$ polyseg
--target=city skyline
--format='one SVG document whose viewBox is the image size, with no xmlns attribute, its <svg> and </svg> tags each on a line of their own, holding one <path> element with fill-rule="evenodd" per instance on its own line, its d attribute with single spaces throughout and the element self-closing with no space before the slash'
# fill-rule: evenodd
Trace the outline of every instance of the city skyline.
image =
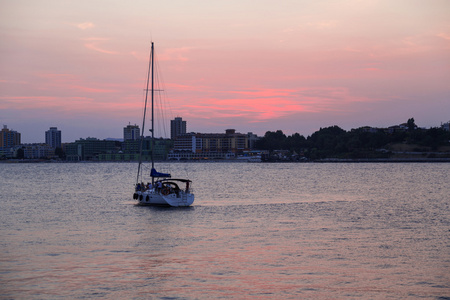
<svg viewBox="0 0 450 300">
<path fill-rule="evenodd" d="M 101 140 L 106 140 L 125 141 L 128 139 L 135 140 L 140 139 L 141 128 L 135 124 L 133 125 L 129 124 L 122 127 L 122 137 L 116 137 L 100 138 L 92 135 L 88 135 L 84 137 L 80 137 L 70 141 L 62 142 L 64 144 L 73 143 L 79 140 L 86 140 L 90 139 Z M 57 132 L 58 137 L 56 138 L 59 145 L 61 142 L 61 130 L 51 125 L 50 128 L 44 132 L 44 141 L 30 142 L 26 142 L 22 141 L 15 145 L 36 144 L 48 144 L 53 147 L 47 140 L 51 131 Z M 258 135 L 252 132 L 244 130 L 241 132 L 233 128 L 228 128 L 220 132 L 207 132 L 191 131 L 183 132 L 183 134 L 223 134 L 224 132 L 231 131 L 241 134 L 250 134 L 256 137 L 264 137 L 265 133 L 261 135 Z M 348 130 L 342 128 L 343 130 L 348 131 L 367 127 L 382 130 L 387 130 L 390 128 L 394 128 L 399 127 L 406 128 L 407 124 L 411 119 L 414 123 L 415 122 L 413 117 L 406 122 L 398 122 L 389 126 L 378 127 L 363 125 L 352 128 Z M 450 121 L 446 122 L 442 122 L 433 126 L 427 127 L 419 126 L 415 125 L 419 128 L 427 130 L 433 128 L 441 128 L 448 131 Z M 326 128 L 326 126 L 322 126 L 316 131 L 308 135 L 303 135 L 297 132 L 290 134 L 280 130 L 287 136 L 289 136 L 298 133 L 306 138 L 322 129 Z M 8 127 L 8 125 L 3 125 L 4 129 L 19 135 L 19 140 L 22 133 Z M 155 136 L 156 139 L 174 139 L 172 136 Z M 171 133 L 173 130 L 173 122 L 183 118 L 176 116 L 174 120 L 170 120 L 171 124 Z M 265 132 L 275 132 L 281 129 L 272 129 Z M 144 137 L 147 138 L 151 137 L 151 133 L 147 133 Z M 186 126 L 187 121 L 183 120 L 183 121 Z M 328 126 L 329 127 L 337 126 L 338 125 Z"/>
<path fill-rule="evenodd" d="M 413 117 L 419 127 L 435 127 L 450 120 L 450 99 L 450 1 L 360 1 L 352 0 L 311 2 L 307 1 L 282 2 L 264 1 L 257 6 L 251 1 L 230 1 L 223 3 L 172 1 L 168 3 L 105 1 L 80 2 L 60 1 L 4 1 L 0 5 L 0 33 L 2 37 L 0 66 L 0 122 L 22 134 L 22 143 L 43 142 L 45 130 L 54 125 L 63 132 L 62 143 L 92 136 L 102 139 L 121 137 L 123 128 L 117 124 L 140 124 L 150 39 L 155 42 L 159 67 L 162 72 L 171 109 L 166 122 L 179 115 L 189 121 L 189 132 L 222 132 L 230 127 L 242 132 L 253 132 L 261 137 L 267 131 L 281 130 L 288 135 L 296 133 L 307 136 L 323 127 L 336 125 L 346 130 L 363 126 L 384 127 L 395 125 Z"/>
</svg>

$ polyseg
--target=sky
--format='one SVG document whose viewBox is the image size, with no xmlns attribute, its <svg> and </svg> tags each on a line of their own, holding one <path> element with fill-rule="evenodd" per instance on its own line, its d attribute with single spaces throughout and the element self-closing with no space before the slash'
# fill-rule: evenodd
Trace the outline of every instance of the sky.
<svg viewBox="0 0 450 300">
<path fill-rule="evenodd" d="M 406 122 L 411 117 L 419 127 L 436 127 L 450 120 L 450 0 L 316 0 L 231 0 L 227 1 L 193 0 L 187 1 L 119 0 L 0 0 L 0 124 L 21 133 L 23 143 L 45 142 L 45 131 L 55 126 L 62 131 L 62 142 L 72 142 L 80 138 L 122 138 L 125 125 L 141 123 L 145 83 L 151 40 L 155 43 L 156 56 L 168 104 L 166 113 L 168 129 L 170 120 L 178 116 L 187 122 L 188 132 L 221 133 L 230 128 L 242 133 L 252 132 L 261 136 L 268 131 L 282 130 L 287 135 L 298 133 L 306 137 L 321 128 L 336 125 L 346 130 L 363 126 L 386 127 Z"/>
</svg>

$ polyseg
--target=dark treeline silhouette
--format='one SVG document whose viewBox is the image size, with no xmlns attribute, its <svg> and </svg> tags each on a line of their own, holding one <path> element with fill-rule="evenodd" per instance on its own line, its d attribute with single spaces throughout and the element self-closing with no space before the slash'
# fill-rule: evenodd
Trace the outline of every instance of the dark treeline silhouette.
<svg viewBox="0 0 450 300">
<path fill-rule="evenodd" d="M 429 152 L 436 151 L 441 147 L 450 146 L 450 132 L 440 128 L 421 129 L 415 123 L 412 117 L 403 127 L 399 126 L 386 129 L 380 129 L 364 127 L 347 131 L 337 126 L 322 128 L 306 138 L 297 133 L 287 137 L 280 129 L 274 132 L 268 131 L 255 145 L 257 149 L 265 150 L 269 150 L 269 156 L 264 158 L 266 160 L 298 160 L 306 158 L 312 160 L 328 158 L 355 159 L 388 158 L 392 156 L 395 149 L 394 145 L 402 145 L 411 152 Z"/>
</svg>

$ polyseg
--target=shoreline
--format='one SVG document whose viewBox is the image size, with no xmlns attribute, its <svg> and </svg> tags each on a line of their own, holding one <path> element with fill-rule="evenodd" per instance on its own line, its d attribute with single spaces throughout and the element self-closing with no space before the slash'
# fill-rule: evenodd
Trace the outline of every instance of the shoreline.
<svg viewBox="0 0 450 300">
<path fill-rule="evenodd" d="M 338 163 L 358 163 L 362 162 L 367 163 L 409 163 L 407 162 L 416 163 L 421 163 L 446 162 L 450 162 L 450 158 L 395 158 L 365 159 L 339 159 L 329 158 L 327 159 L 317 160 L 313 162 L 320 163 L 325 163 L 329 162 Z"/>
<path fill-rule="evenodd" d="M 305 161 L 259 161 L 261 162 L 231 159 L 227 160 L 194 160 L 176 161 L 172 160 L 158 161 L 161 163 L 252 163 L 300 163 L 298 164 L 305 163 L 450 163 L 450 158 L 394 158 L 350 159 L 326 158 L 324 159 Z M 32 159 L 23 159 L 19 160 L 13 159 L 11 160 L 1 160 L 0 164 L 41 163 L 64 163 L 62 164 L 71 163 L 138 163 L 135 161 L 55 161 Z"/>
</svg>

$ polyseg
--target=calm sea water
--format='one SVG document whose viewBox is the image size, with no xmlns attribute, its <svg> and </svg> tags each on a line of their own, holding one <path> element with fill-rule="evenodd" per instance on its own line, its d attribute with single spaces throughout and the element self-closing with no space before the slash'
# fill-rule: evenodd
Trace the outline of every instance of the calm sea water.
<svg viewBox="0 0 450 300">
<path fill-rule="evenodd" d="M 198 299 L 218 298 L 257 299 L 340 299 L 359 298 L 380 299 L 399 298 L 450 299 L 450 164 L 288 164 L 216 163 L 166 163 L 160 169 L 181 177 L 190 176 L 197 199 L 191 208 L 140 207 L 135 205 L 132 197 L 137 165 L 130 163 L 79 163 L 75 164 L 0 164 L 0 299 L 150 299 Z"/>
</svg>

